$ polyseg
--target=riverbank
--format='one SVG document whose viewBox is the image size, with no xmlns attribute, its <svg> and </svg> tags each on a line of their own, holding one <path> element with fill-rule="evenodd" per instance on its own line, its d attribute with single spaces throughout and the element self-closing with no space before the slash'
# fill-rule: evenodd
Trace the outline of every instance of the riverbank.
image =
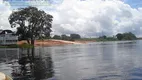
<svg viewBox="0 0 142 80">
<path fill-rule="evenodd" d="M 95 40 L 91 41 L 79 40 L 71 41 L 61 40 L 49 39 L 47 40 L 35 40 L 35 46 L 34 44 L 35 47 L 40 46 L 58 46 L 63 45 L 76 44 L 84 44 L 92 42 L 97 42 Z M 26 43 L 28 42 L 24 40 L 22 41 L 18 41 L 17 44 L 6 46 L 0 46 L 0 48 L 32 48 L 33 46 Z"/>
<path fill-rule="evenodd" d="M 104 41 L 92 39 L 90 40 L 83 40 L 85 39 L 72 41 L 60 40 L 53 39 L 49 39 L 47 40 L 35 40 L 35 46 L 34 44 L 35 47 L 40 46 L 48 46 L 46 47 L 51 46 L 58 46 L 65 45 L 78 44 L 85 44 L 95 42 L 105 42 L 103 41 L 107 42 L 111 42 L 109 41 L 105 41 L 104 39 Z M 6 46 L 0 46 L 0 48 L 32 48 L 33 46 L 29 44 L 26 43 L 28 42 L 24 40 L 22 41 L 18 41 L 17 44 Z M 113 40 L 116 41 L 121 41 L 119 40 Z M 127 41 L 126 39 L 125 41 Z"/>
<path fill-rule="evenodd" d="M 91 42 L 95 42 L 95 40 L 93 41 L 82 41 L 80 40 L 72 41 L 60 40 L 51 39 L 47 40 L 35 40 L 35 45 L 33 46 L 55 46 L 62 45 L 75 44 L 83 44 Z M 24 43 L 28 43 L 25 41 L 20 41 L 16 44 L 20 45 Z"/>
</svg>

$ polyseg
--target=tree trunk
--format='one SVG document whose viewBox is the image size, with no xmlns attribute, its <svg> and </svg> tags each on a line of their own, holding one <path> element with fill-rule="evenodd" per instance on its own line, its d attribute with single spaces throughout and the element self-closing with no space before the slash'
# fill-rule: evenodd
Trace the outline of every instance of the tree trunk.
<svg viewBox="0 0 142 80">
<path fill-rule="evenodd" d="M 32 49 L 32 53 L 31 51 L 32 55 L 32 59 L 34 62 L 34 50 L 35 46 L 34 48 L 35 41 L 33 37 L 31 37 L 31 45 L 33 46 Z"/>
<path fill-rule="evenodd" d="M 28 40 L 27 38 L 27 43 L 30 44 L 29 38 Z"/>
<path fill-rule="evenodd" d="M 31 45 L 34 46 L 35 42 L 35 40 L 33 39 L 31 39 Z"/>
</svg>

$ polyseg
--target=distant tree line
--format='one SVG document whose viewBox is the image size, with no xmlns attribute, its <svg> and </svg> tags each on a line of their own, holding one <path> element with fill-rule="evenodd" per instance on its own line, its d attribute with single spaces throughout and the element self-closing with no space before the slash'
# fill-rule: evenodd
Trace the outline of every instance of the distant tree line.
<svg viewBox="0 0 142 80">
<path fill-rule="evenodd" d="M 127 32 L 125 33 L 119 33 L 115 35 L 111 36 L 105 36 L 107 35 L 100 36 L 97 38 L 91 38 L 94 39 L 97 41 L 110 41 L 123 40 L 134 40 L 138 38 L 131 32 Z M 73 41 L 78 39 L 82 40 L 84 38 L 80 38 L 82 37 L 78 34 L 72 34 L 68 35 L 65 34 L 61 35 L 54 35 L 53 37 L 49 36 L 51 37 L 45 37 L 42 39 L 52 39 L 65 40 Z M 88 38 L 87 39 L 88 41 Z M 86 39 L 85 38 L 85 40 L 86 40 Z"/>
<path fill-rule="evenodd" d="M 105 36 L 107 35 L 100 36 L 97 38 L 83 38 L 78 34 L 72 34 L 68 35 L 64 34 L 60 35 L 55 35 L 52 37 L 48 35 L 47 37 L 46 35 L 38 38 L 39 39 L 54 39 L 63 40 L 74 41 L 78 39 L 81 40 L 90 40 L 103 41 L 110 41 L 123 40 L 134 40 L 138 38 L 131 32 L 127 32 L 125 33 L 119 33 L 115 35 L 111 36 Z M 25 37 L 21 37 L 23 38 Z M 20 39 L 22 40 L 24 39 Z"/>
<path fill-rule="evenodd" d="M 101 36 L 98 36 L 100 37 L 95 40 L 102 41 L 114 41 L 118 39 L 114 36 L 110 37 L 109 35 L 109 37 L 105 35 Z"/>
<path fill-rule="evenodd" d="M 127 33 L 118 33 L 116 36 L 118 40 L 134 40 L 138 38 L 133 34 L 134 33 L 129 32 Z"/>
<path fill-rule="evenodd" d="M 74 41 L 76 39 L 80 39 L 82 37 L 78 34 L 70 34 L 70 36 L 68 36 L 64 34 L 63 35 L 59 36 L 61 35 L 55 35 L 51 38 L 54 39 L 67 40 Z"/>
<path fill-rule="evenodd" d="M 100 36 L 99 36 L 98 40 L 101 41 L 109 41 L 122 40 L 136 40 L 137 38 L 134 34 L 130 32 L 125 32 L 127 33 L 119 33 L 112 37 L 107 37 L 106 35 Z"/>
</svg>

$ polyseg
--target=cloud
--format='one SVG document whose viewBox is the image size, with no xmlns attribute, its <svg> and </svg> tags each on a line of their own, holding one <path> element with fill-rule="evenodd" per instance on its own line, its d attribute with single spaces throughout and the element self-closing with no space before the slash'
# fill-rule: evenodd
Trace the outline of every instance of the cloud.
<svg viewBox="0 0 142 80">
<path fill-rule="evenodd" d="M 134 33 L 139 36 L 141 35 L 141 28 L 140 30 L 142 23 L 142 8 L 138 8 L 138 9 L 133 8 L 129 5 L 120 0 L 64 0 L 62 4 L 61 4 L 53 11 L 46 11 L 48 12 L 54 16 L 53 27 L 53 34 L 66 34 L 77 33 L 83 36 L 88 37 L 93 37 L 100 36 L 102 33 L 103 31 L 103 34 L 112 36 L 113 35 L 120 32 L 128 32 L 130 31 Z M 45 10 L 47 9 L 45 8 L 44 8 Z"/>
<path fill-rule="evenodd" d="M 103 34 L 106 35 L 111 36 L 116 34 L 120 32 L 132 32 L 138 36 L 142 36 L 141 34 L 142 28 L 142 8 L 132 8 L 128 3 L 127 5 L 124 1 L 126 0 L 65 0 L 63 1 L 61 0 L 62 3 L 52 2 L 52 6 L 48 5 L 48 6 L 36 6 L 40 9 L 42 9 L 48 13 L 52 14 L 54 18 L 53 21 L 53 26 L 52 30 L 53 30 L 52 34 L 66 34 L 77 33 L 84 37 L 97 37 Z M 10 6 L 5 6 L 1 1 L 0 6 L 0 17 L 2 17 L 0 20 L 0 26 L 3 26 L 3 28 L 10 28 L 9 24 L 7 19 L 11 12 Z M 31 4 L 31 5 L 36 3 L 28 3 Z M 49 0 L 51 1 L 53 0 Z"/>
<path fill-rule="evenodd" d="M 10 8 L 11 8 L 9 4 L 10 3 L 6 3 L 4 4 L 2 0 L 0 0 L 0 29 L 11 29 L 10 26 L 8 19 L 8 18 L 11 13 L 12 12 Z"/>
</svg>

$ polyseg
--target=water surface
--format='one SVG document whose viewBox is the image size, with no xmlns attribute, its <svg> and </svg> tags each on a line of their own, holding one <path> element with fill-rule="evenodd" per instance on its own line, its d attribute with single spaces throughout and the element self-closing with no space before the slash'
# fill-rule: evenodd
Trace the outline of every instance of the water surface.
<svg viewBox="0 0 142 80">
<path fill-rule="evenodd" d="M 141 65 L 142 59 L 142 41 L 119 41 L 117 42 L 102 42 L 86 44 L 76 45 L 55 46 L 53 47 L 37 47 L 35 50 L 35 56 L 38 57 L 36 56 L 40 57 L 35 59 L 39 59 L 35 61 L 34 62 L 37 67 L 33 70 L 37 73 L 32 76 L 32 77 L 39 76 L 33 79 L 38 80 L 42 79 L 47 80 L 95 80 L 142 80 L 142 63 Z M 1 71 L 9 75 L 11 75 L 13 68 L 11 63 L 6 63 L 7 59 L 11 61 L 11 60 L 15 60 L 19 58 L 18 56 L 23 56 L 19 54 L 16 53 L 19 52 L 19 49 L 15 49 L 11 50 L 6 49 L 6 53 L 4 49 L 0 49 L 0 71 Z M 5 53 L 7 54 L 7 58 L 5 60 L 6 55 L 3 54 Z M 35 75 L 38 74 L 38 73 L 43 75 Z M 23 52 L 26 53 L 26 52 L 27 51 Z"/>
</svg>

